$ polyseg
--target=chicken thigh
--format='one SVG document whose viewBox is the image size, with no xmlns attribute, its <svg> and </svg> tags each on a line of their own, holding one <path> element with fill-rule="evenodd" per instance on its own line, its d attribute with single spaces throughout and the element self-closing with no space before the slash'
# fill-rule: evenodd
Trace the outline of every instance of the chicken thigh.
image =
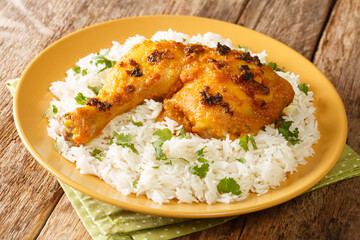
<svg viewBox="0 0 360 240">
<path fill-rule="evenodd" d="M 163 110 L 157 120 L 168 117 L 183 125 L 185 130 L 196 133 L 202 137 L 209 138 L 213 137 L 222 139 L 229 135 L 231 139 L 235 139 L 242 135 L 250 133 L 257 134 L 262 127 L 275 121 L 293 98 L 294 92 L 290 83 L 276 74 L 270 67 L 263 65 L 257 57 L 253 57 L 248 53 L 231 49 L 225 45 L 218 44 L 216 48 L 211 48 L 197 44 L 191 44 L 185 45 L 179 42 L 167 41 L 154 42 L 147 40 L 132 48 L 113 68 L 106 77 L 106 81 L 98 96 L 87 101 L 87 106 L 78 108 L 73 112 L 64 115 L 64 135 L 66 139 L 74 141 L 78 145 L 85 143 L 101 133 L 106 124 L 116 116 L 130 110 L 147 99 L 163 100 L 164 104 Z"/>
</svg>

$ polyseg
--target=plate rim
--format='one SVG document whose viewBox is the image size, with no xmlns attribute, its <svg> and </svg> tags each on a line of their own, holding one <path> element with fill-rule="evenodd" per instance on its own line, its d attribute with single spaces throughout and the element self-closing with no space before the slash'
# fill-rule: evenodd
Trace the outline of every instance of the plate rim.
<svg viewBox="0 0 360 240">
<path fill-rule="evenodd" d="M 54 175 L 63 182 L 81 192 L 99 200 L 110 204 L 125 208 L 131 211 L 139 212 L 143 213 L 171 217 L 200 218 L 210 218 L 230 216 L 248 213 L 265 209 L 280 204 L 298 196 L 306 191 L 309 187 L 308 185 L 303 186 L 296 191 L 289 194 L 285 197 L 257 206 L 239 211 L 238 209 L 225 211 L 226 212 L 194 213 L 187 213 L 176 211 L 162 210 L 159 208 L 154 209 L 146 207 L 139 209 L 138 206 L 128 205 L 128 202 L 123 202 L 101 194 L 97 193 L 78 183 L 66 176 L 58 170 L 48 165 L 42 158 L 28 138 L 19 122 L 19 107 L 16 100 L 19 98 L 19 93 L 26 74 L 39 57 L 48 52 L 62 42 L 83 31 L 99 27 L 106 24 L 112 24 L 113 22 L 124 21 L 130 21 L 133 19 L 169 18 L 183 18 L 200 19 L 203 21 L 214 21 L 228 24 L 245 29 L 245 30 L 254 32 L 279 43 L 289 51 L 295 52 L 298 57 L 301 57 L 313 66 L 314 70 L 316 69 L 331 86 L 335 92 L 337 100 L 341 103 L 341 107 L 342 113 L 338 113 L 344 119 L 344 129 L 341 139 L 341 144 L 337 148 L 337 153 L 334 157 L 336 160 L 331 163 L 323 173 L 321 177 L 320 174 L 317 178 L 313 179 L 311 187 L 324 177 L 333 167 L 336 163 L 341 154 L 343 148 L 344 148 L 347 136 L 347 117 L 344 105 L 338 93 L 330 81 L 314 64 L 292 48 L 269 36 L 236 24 L 218 20 L 192 16 L 176 15 L 146 15 L 148 16 L 131 17 L 111 20 L 92 25 L 78 30 L 63 37 L 54 42 L 44 49 L 31 61 L 22 74 L 15 92 L 13 108 L 14 119 L 17 130 L 23 143 L 34 158 L 48 171 Z"/>
</svg>

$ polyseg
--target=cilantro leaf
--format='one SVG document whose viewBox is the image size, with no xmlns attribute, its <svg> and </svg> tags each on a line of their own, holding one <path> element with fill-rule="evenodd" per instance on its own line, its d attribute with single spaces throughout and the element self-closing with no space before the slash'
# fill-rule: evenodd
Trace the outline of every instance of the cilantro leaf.
<svg viewBox="0 0 360 240">
<path fill-rule="evenodd" d="M 219 193 L 231 193 L 235 195 L 237 195 L 241 194 L 240 187 L 238 183 L 232 178 L 229 178 L 225 177 L 218 183 L 217 188 Z"/>
<path fill-rule="evenodd" d="M 187 40 L 184 38 L 183 37 L 182 42 L 185 42 Z"/>
<path fill-rule="evenodd" d="M 281 68 L 281 69 L 277 67 L 277 64 L 273 62 L 269 62 L 264 65 L 271 67 L 272 69 L 276 71 L 280 71 L 284 72 L 284 67 Z"/>
<path fill-rule="evenodd" d="M 197 151 L 196 150 L 196 155 L 197 161 L 203 163 L 208 162 L 208 160 L 204 158 L 204 152 L 203 154 L 204 149 L 208 146 L 204 146 L 203 148 Z"/>
<path fill-rule="evenodd" d="M 133 181 L 133 188 L 137 188 L 138 181 Z"/>
<path fill-rule="evenodd" d="M 100 64 L 104 64 L 105 66 L 105 67 L 99 70 L 98 73 L 102 72 L 103 71 L 108 68 L 112 68 L 116 63 L 116 61 L 112 61 L 108 59 L 103 55 L 98 55 L 93 58 L 95 62 L 95 65 L 98 66 Z"/>
<path fill-rule="evenodd" d="M 116 140 L 116 144 L 119 146 L 126 147 L 130 148 L 135 154 L 139 154 L 139 153 L 132 142 L 131 144 L 132 139 L 133 141 L 133 136 L 130 134 L 126 134 L 126 135 L 123 133 L 118 134 L 116 131 L 113 131 L 113 134 Z"/>
<path fill-rule="evenodd" d="M 200 167 L 198 165 L 194 165 L 191 167 L 190 168 L 190 172 L 195 175 L 198 175 L 201 179 L 204 178 L 209 170 L 209 164 L 207 163 L 202 164 Z"/>
<path fill-rule="evenodd" d="M 166 155 L 164 154 L 162 150 L 162 146 L 166 140 L 170 140 L 172 138 L 172 134 L 170 130 L 167 128 L 163 128 L 165 129 L 159 129 L 154 132 L 153 135 L 155 135 L 159 136 L 159 139 L 157 141 L 153 142 L 152 143 L 156 153 L 156 159 L 159 160 L 164 159 L 162 160 L 167 159 Z"/>
<path fill-rule="evenodd" d="M 96 148 L 95 148 L 91 154 L 91 156 L 92 156 L 98 160 L 101 161 L 103 161 L 103 157 L 105 157 L 101 154 L 102 152 L 102 151 Z"/>
<path fill-rule="evenodd" d="M 83 69 L 81 72 L 82 77 L 83 76 L 87 75 L 87 69 Z"/>
<path fill-rule="evenodd" d="M 160 167 L 158 166 L 154 166 L 151 168 L 157 169 Z"/>
<path fill-rule="evenodd" d="M 246 161 L 244 157 L 243 157 L 236 159 L 236 160 L 242 163 L 245 163 Z"/>
<path fill-rule="evenodd" d="M 75 74 L 79 74 L 81 72 L 81 68 L 79 67 L 73 67 L 72 69 Z"/>
<path fill-rule="evenodd" d="M 242 46 L 238 44 L 238 48 L 240 48 L 241 50 L 241 48 L 245 50 L 246 53 L 248 51 L 248 47 L 244 45 L 245 46 Z"/>
<path fill-rule="evenodd" d="M 158 160 L 162 159 L 166 159 L 166 155 L 164 154 L 162 150 L 162 146 L 164 142 L 160 141 L 162 140 L 158 140 L 154 142 L 152 142 L 152 144 L 155 150 L 156 154 L 156 159 Z"/>
<path fill-rule="evenodd" d="M 153 135 L 155 135 L 159 136 L 159 140 L 163 141 L 164 143 L 166 140 L 170 140 L 172 138 L 172 134 L 170 130 L 167 128 L 162 128 L 164 129 L 159 129 L 154 132 Z"/>
<path fill-rule="evenodd" d="M 103 85 L 101 84 L 102 85 L 91 87 L 93 86 L 88 86 L 88 89 L 92 90 L 94 93 L 94 94 L 98 95 L 100 90 L 102 89 Z"/>
<path fill-rule="evenodd" d="M 84 96 L 80 91 L 75 98 L 74 98 L 78 104 L 82 105 L 86 105 L 87 101 L 91 98 Z"/>
<path fill-rule="evenodd" d="M 304 83 L 298 85 L 299 90 L 303 92 L 304 94 L 305 92 L 306 97 L 308 95 L 308 91 L 309 87 Z"/>
<path fill-rule="evenodd" d="M 53 114 L 57 114 L 58 110 L 58 108 L 54 105 L 53 105 L 47 109 L 44 113 L 43 116 L 47 118 L 49 118 L 53 117 Z"/>
<path fill-rule="evenodd" d="M 282 118 L 282 122 L 278 130 L 279 130 L 279 134 L 280 132 L 288 142 L 289 141 L 293 146 L 301 141 L 298 137 L 299 132 L 297 127 L 293 132 L 289 129 L 293 121 L 286 121 L 283 119 Z"/>
<path fill-rule="evenodd" d="M 141 127 L 139 126 L 143 126 L 143 123 L 139 121 L 137 122 L 134 121 L 131 115 L 130 119 L 131 123 L 135 125 L 136 126 Z"/>
<path fill-rule="evenodd" d="M 57 137 L 55 140 L 55 145 L 54 143 L 56 151 L 60 153 L 61 151 L 58 141 Z"/>
<path fill-rule="evenodd" d="M 253 146 L 253 149 L 256 150 L 258 149 L 253 135 L 251 134 L 249 137 L 249 139 L 251 142 Z"/>
<path fill-rule="evenodd" d="M 186 138 L 186 133 L 185 129 L 181 128 L 180 131 L 180 135 L 181 133 L 182 138 Z"/>
<path fill-rule="evenodd" d="M 57 114 L 58 110 L 58 108 L 54 105 L 52 105 L 52 110 L 54 114 Z"/>
<path fill-rule="evenodd" d="M 240 138 L 239 144 L 246 152 L 249 151 L 248 146 L 248 137 L 249 136 L 245 135 L 241 137 Z"/>
</svg>

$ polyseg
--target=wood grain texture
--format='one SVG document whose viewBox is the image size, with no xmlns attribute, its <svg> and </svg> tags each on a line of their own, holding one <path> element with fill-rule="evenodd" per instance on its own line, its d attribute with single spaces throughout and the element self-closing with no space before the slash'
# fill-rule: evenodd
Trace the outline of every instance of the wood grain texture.
<svg viewBox="0 0 360 240">
<path fill-rule="evenodd" d="M 51 239 L 62 240 L 78 239 L 85 240 L 90 240 L 92 239 L 82 223 L 80 219 L 75 211 L 65 193 L 60 200 L 56 207 L 50 216 L 45 226 L 37 238 L 37 240 L 47 240 Z"/>
<path fill-rule="evenodd" d="M 314 52 L 331 5 L 331 0 L 322 0 L 316 1 L 310 0 L 294 1 L 272 0 L 268 1 L 256 0 L 250 0 L 243 13 L 239 21 L 239 24 L 270 36 L 284 43 L 297 51 L 307 58 L 310 59 Z"/>
<path fill-rule="evenodd" d="M 360 120 L 360 68 L 357 66 L 360 61 L 360 1 L 344 0 L 339 0 L 335 6 L 320 42 L 319 47 L 315 55 L 314 62 L 317 67 L 322 71 L 333 84 L 337 90 L 344 104 L 347 113 L 348 121 L 348 137 L 347 142 L 355 151 L 360 152 L 360 130 L 359 126 Z"/>
</svg>

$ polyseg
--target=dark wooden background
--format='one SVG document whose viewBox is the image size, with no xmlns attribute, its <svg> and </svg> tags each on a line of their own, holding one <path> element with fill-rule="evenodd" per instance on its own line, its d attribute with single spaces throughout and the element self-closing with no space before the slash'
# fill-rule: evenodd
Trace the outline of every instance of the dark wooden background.
<svg viewBox="0 0 360 240">
<path fill-rule="evenodd" d="M 222 20 L 238 24 L 266 34 L 292 47 L 314 63 L 328 78 L 336 88 L 342 98 L 347 112 L 349 129 L 347 142 L 355 151 L 360 152 L 359 116 L 360 112 L 360 9 L 360 0 L 299 0 L 295 1 L 285 0 L 209 0 L 205 1 L 197 0 L 190 1 L 160 0 L 145 1 L 137 0 L 110 1 L 66 0 L 17 0 L 12 1 L 0 0 L 0 79 L 2 84 L 0 90 L 0 239 L 91 239 L 55 178 L 43 169 L 27 151 L 21 141 L 14 124 L 12 112 L 12 100 L 4 85 L 6 79 L 19 77 L 31 60 L 46 47 L 62 37 L 87 26 L 113 19 L 144 15 L 167 14 L 193 15 Z M 359 225 L 360 221 L 360 178 L 353 178 L 301 196 L 278 206 L 258 212 L 240 216 L 234 220 L 225 224 L 180 238 L 184 239 L 360 239 Z"/>
</svg>

